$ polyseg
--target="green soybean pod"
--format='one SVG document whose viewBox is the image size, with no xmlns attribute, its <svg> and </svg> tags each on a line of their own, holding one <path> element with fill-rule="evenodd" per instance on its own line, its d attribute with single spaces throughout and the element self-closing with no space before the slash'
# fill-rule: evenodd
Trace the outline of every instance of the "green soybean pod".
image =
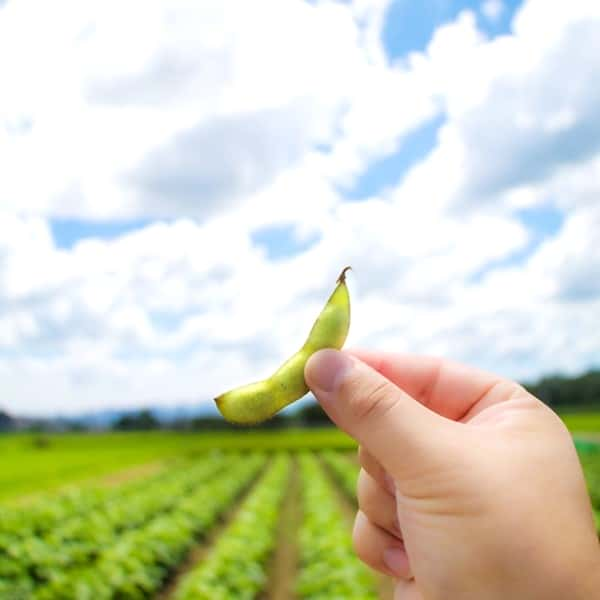
<svg viewBox="0 0 600 600">
<path fill-rule="evenodd" d="M 326 348 L 340 349 L 346 340 L 350 323 L 350 300 L 346 282 L 346 272 L 351 267 L 345 267 L 337 280 L 335 288 L 315 322 L 302 348 L 280 366 L 269 378 L 233 389 L 215 398 L 218 409 L 226 420 L 239 424 L 254 424 L 266 420 L 283 408 L 305 395 L 309 391 L 304 379 L 304 368 L 309 357 L 318 350 Z"/>
</svg>

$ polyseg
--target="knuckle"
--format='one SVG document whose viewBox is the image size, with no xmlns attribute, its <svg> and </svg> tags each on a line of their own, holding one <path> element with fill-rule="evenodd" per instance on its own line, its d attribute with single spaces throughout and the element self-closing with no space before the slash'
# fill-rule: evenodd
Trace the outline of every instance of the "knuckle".
<svg viewBox="0 0 600 600">
<path fill-rule="evenodd" d="M 360 420 L 372 418 L 385 412 L 393 401 L 395 390 L 393 385 L 388 380 L 383 380 L 372 386 L 366 389 L 358 389 L 356 393 L 351 397 L 350 407 L 355 417 Z"/>
</svg>

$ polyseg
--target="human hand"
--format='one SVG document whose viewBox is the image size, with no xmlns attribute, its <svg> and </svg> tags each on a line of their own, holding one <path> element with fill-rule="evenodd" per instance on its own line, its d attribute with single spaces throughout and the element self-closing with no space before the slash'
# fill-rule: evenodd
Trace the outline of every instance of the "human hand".
<svg viewBox="0 0 600 600">
<path fill-rule="evenodd" d="M 581 468 L 570 434 L 556 414 L 516 383 L 462 365 L 433 358 L 357 351 L 350 353 L 323 349 L 310 358 L 305 369 L 305 380 L 331 419 L 359 442 L 361 469 L 358 485 L 359 509 L 354 526 L 354 543 L 358 556 L 371 567 L 396 578 L 395 600 L 505 600 L 600 599 L 600 549 Z"/>
</svg>

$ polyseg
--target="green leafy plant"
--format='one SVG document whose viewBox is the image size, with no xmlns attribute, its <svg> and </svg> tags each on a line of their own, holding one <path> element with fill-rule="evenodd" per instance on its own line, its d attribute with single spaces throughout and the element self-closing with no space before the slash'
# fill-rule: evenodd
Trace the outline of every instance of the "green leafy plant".
<svg viewBox="0 0 600 600">
<path fill-rule="evenodd" d="M 330 451 L 325 451 L 320 455 L 323 461 L 333 475 L 334 479 L 338 482 L 347 496 L 352 502 L 356 503 L 356 489 L 359 469 L 358 465 L 350 460 L 342 453 Z"/>
<path fill-rule="evenodd" d="M 121 495 L 115 491 L 94 510 L 72 518 L 42 535 L 30 535 L 11 545 L 4 539 L 4 551 L 0 556 L 0 598 L 27 594 L 27 598 L 111 598 L 117 595 L 123 598 L 142 598 L 151 589 L 156 589 L 173 566 L 178 562 L 197 536 L 211 527 L 222 513 L 251 481 L 267 459 L 262 454 L 254 454 L 249 458 L 236 455 L 212 456 L 198 463 L 184 466 L 137 493 Z"/>
<path fill-rule="evenodd" d="M 267 584 L 267 564 L 274 547 L 280 505 L 285 491 L 285 483 L 289 476 L 290 468 L 290 458 L 285 455 L 279 455 L 239 510 L 235 518 L 219 539 L 207 559 L 194 570 L 183 583 L 176 596 L 176 600 L 253 600 Z"/>
<path fill-rule="evenodd" d="M 349 525 L 343 517 L 335 491 L 316 458 L 308 453 L 300 456 L 303 519 L 301 527 L 299 540 L 300 552 L 300 572 L 296 589 L 298 597 L 314 600 L 330 600 L 334 599 L 355 600 L 374 600 L 378 598 L 375 579 L 365 565 L 359 561 L 353 550 Z"/>
</svg>

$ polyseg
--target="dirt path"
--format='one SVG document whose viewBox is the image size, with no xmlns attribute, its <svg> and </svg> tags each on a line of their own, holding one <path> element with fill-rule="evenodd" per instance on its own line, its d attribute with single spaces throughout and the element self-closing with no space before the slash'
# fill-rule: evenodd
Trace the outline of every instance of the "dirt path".
<svg viewBox="0 0 600 600">
<path fill-rule="evenodd" d="M 137 465 L 123 470 L 110 473 L 99 480 L 99 483 L 108 487 L 117 486 L 124 483 L 145 477 L 148 477 L 157 473 L 164 468 L 165 464 L 163 460 L 154 462 Z"/>
<path fill-rule="evenodd" d="M 321 465 L 333 483 L 343 513 L 347 519 L 351 528 L 356 514 L 356 505 L 352 502 L 341 488 L 328 466 L 321 460 Z M 393 580 L 389 577 L 383 575 L 376 571 L 372 571 L 379 582 L 379 593 L 381 600 L 393 600 Z"/>
<path fill-rule="evenodd" d="M 295 599 L 294 586 L 296 580 L 298 556 L 297 535 L 300 519 L 299 475 L 297 461 L 294 457 L 291 465 L 290 478 L 288 482 L 288 489 L 283 502 L 277 535 L 275 550 L 268 572 L 268 586 L 260 600 L 291 600 Z"/>
</svg>

